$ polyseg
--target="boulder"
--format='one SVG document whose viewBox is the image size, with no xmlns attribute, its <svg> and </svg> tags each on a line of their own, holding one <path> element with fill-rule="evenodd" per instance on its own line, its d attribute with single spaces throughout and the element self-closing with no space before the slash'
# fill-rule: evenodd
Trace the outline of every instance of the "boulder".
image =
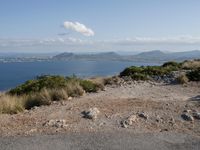
<svg viewBox="0 0 200 150">
<path fill-rule="evenodd" d="M 191 115 L 187 113 L 183 113 L 181 116 L 184 120 L 189 121 L 193 121 L 194 119 L 192 115 L 191 117 Z"/>
<path fill-rule="evenodd" d="M 93 119 L 93 120 L 97 118 L 97 117 L 100 112 L 96 107 L 95 108 L 91 108 L 87 111 L 84 111 L 81 113 L 85 116 L 83 116 L 84 118 Z"/>
</svg>

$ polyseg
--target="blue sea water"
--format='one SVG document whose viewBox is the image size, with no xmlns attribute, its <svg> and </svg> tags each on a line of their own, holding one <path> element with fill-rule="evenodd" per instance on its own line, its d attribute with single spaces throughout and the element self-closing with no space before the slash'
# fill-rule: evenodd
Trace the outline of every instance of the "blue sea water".
<svg viewBox="0 0 200 150">
<path fill-rule="evenodd" d="M 158 64 L 140 63 L 136 62 L 132 62 L 108 61 L 56 61 L 50 62 L 46 61 L 48 62 L 24 62 L 4 63 L 0 63 L 0 91 L 2 91 L 7 90 L 16 86 L 26 81 L 27 80 L 32 79 L 39 75 L 58 75 L 69 76 L 74 74 L 79 77 L 105 76 L 116 75 L 118 74 L 125 68 L 132 65 L 139 66 L 144 65 L 142 66 L 151 65 L 160 65 Z"/>
</svg>

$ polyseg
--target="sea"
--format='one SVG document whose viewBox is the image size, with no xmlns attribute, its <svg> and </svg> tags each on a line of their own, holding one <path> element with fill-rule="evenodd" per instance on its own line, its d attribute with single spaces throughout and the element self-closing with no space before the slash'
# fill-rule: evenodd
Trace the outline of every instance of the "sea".
<svg viewBox="0 0 200 150">
<path fill-rule="evenodd" d="M 78 60 L 76 61 L 54 61 L 32 62 L 16 62 L 4 63 L 0 63 L 0 91 L 5 91 L 15 87 L 23 83 L 28 80 L 33 79 L 38 76 L 43 75 L 56 75 L 69 76 L 76 75 L 77 77 L 84 78 L 102 76 L 108 76 L 117 75 L 127 67 L 132 66 L 142 66 L 161 65 L 157 63 L 151 63 L 123 61 L 94 61 Z"/>
</svg>

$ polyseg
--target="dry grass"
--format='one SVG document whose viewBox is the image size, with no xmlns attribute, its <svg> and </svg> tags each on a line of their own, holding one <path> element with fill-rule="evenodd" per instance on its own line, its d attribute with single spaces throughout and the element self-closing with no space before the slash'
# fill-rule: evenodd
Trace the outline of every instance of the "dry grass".
<svg viewBox="0 0 200 150">
<path fill-rule="evenodd" d="M 22 96 L 24 97 L 14 96 L 10 96 L 5 94 L 1 94 L 0 99 L 0 113 L 15 114 L 19 112 L 21 112 L 25 109 L 24 105 L 26 98 L 27 97 Z"/>
<path fill-rule="evenodd" d="M 85 92 L 78 82 L 69 82 L 64 89 L 67 93 L 69 97 L 70 96 L 73 97 L 82 96 L 84 93 Z"/>
<path fill-rule="evenodd" d="M 16 114 L 16 113 L 24 111 L 24 109 L 30 109 L 36 106 L 49 105 L 54 101 L 67 100 L 69 95 L 74 97 L 83 95 L 84 91 L 82 87 L 77 83 L 69 83 L 65 88 L 57 89 L 43 89 L 39 92 L 34 93 L 34 94 L 19 96 L 15 95 L 11 95 L 2 93 L 0 93 L 0 113 L 3 114 Z"/>
<path fill-rule="evenodd" d="M 189 81 L 188 77 L 184 74 L 185 75 L 182 75 L 177 78 L 177 82 L 181 84 L 187 84 Z"/>
<path fill-rule="evenodd" d="M 182 67 L 185 69 L 191 69 L 189 70 L 194 69 L 200 68 L 200 60 L 189 60 L 191 61 L 187 61 L 183 62 Z"/>
<path fill-rule="evenodd" d="M 44 105 L 50 105 L 51 103 L 51 97 L 49 91 L 47 89 L 43 89 L 41 92 L 29 95 L 26 100 L 25 103 L 25 105 L 24 105 L 26 109 L 31 109 L 32 107 Z"/>
<path fill-rule="evenodd" d="M 105 86 L 106 85 L 109 84 L 107 85 L 119 84 L 121 79 L 117 76 L 112 76 L 114 77 L 108 77 L 104 79 Z"/>
<path fill-rule="evenodd" d="M 51 99 L 54 101 L 67 100 L 68 98 L 68 94 L 66 90 L 64 89 L 53 89 L 51 90 L 50 91 Z"/>
<path fill-rule="evenodd" d="M 93 78 L 89 78 L 88 80 L 94 83 L 98 84 L 105 85 L 105 81 L 106 77 L 91 77 Z"/>
</svg>

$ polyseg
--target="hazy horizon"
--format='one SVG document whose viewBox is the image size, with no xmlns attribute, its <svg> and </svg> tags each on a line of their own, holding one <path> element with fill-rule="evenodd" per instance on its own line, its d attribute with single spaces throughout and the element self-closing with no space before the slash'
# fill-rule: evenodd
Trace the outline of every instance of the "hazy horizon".
<svg viewBox="0 0 200 150">
<path fill-rule="evenodd" d="M 0 29 L 0 52 L 25 53 L 41 53 L 63 52 L 67 51 L 74 52 L 101 52 L 112 51 L 116 52 L 121 51 L 136 53 L 139 52 L 156 50 L 169 51 L 190 51 L 200 49 L 200 31 L 196 30 L 199 28 L 200 22 L 198 18 L 200 13 L 199 4 L 200 6 L 200 1 L 195 0 L 193 1 L 184 0 L 180 1 L 168 0 L 169 1 L 157 0 L 152 1 L 146 0 L 139 1 L 135 0 L 128 0 L 124 1 L 118 0 L 108 0 L 94 1 L 90 0 L 86 1 L 72 0 L 67 1 L 63 0 L 58 1 L 54 0 L 32 1 L 22 0 L 14 1 L 8 0 L 0 2 L 0 16 L 1 20 Z"/>
</svg>

